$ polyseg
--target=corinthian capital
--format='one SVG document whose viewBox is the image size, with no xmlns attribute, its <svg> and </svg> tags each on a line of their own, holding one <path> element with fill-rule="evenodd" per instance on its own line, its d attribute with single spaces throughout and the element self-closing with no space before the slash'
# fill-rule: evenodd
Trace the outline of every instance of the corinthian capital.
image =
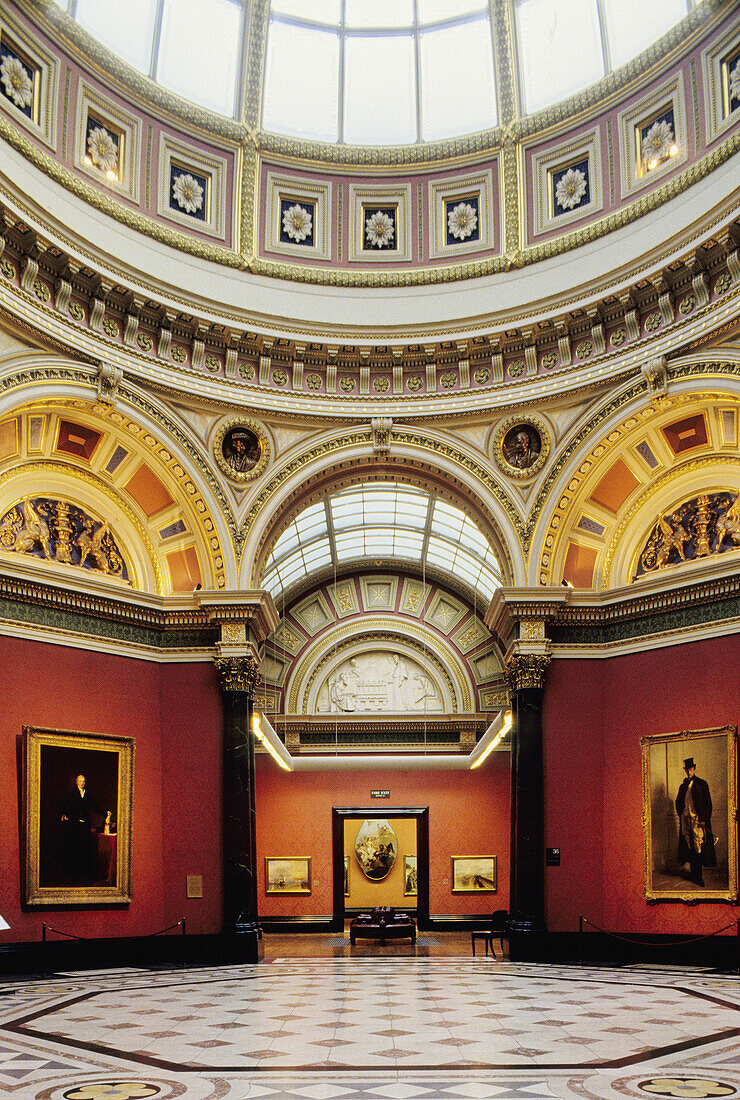
<svg viewBox="0 0 740 1100">
<path fill-rule="evenodd" d="M 504 677 L 510 693 L 527 688 L 542 688 L 547 668 L 552 658 L 549 654 L 514 654 L 507 660 L 504 672 Z"/>
<path fill-rule="evenodd" d="M 262 676 L 259 670 L 259 660 L 254 654 L 220 657 L 215 658 L 215 663 L 220 677 L 222 692 L 244 692 L 253 700 L 257 687 L 262 683 Z"/>
</svg>

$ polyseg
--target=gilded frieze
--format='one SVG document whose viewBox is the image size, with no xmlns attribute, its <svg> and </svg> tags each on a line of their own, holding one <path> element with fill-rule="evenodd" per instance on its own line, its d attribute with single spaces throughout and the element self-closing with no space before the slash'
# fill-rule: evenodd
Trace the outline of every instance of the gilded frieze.
<svg viewBox="0 0 740 1100">
<path fill-rule="evenodd" d="M 130 583 L 128 567 L 119 543 L 108 522 L 92 516 L 80 507 L 69 502 L 45 496 L 27 496 L 5 512 L 0 519 L 0 545 L 6 551 L 30 555 L 40 559 L 100 572 Z"/>
<path fill-rule="evenodd" d="M 642 550 L 638 556 L 634 579 L 647 573 L 681 565 L 686 562 L 740 547 L 740 494 L 736 492 L 712 492 L 699 495 L 685 501 L 678 507 L 659 515 Z"/>
</svg>

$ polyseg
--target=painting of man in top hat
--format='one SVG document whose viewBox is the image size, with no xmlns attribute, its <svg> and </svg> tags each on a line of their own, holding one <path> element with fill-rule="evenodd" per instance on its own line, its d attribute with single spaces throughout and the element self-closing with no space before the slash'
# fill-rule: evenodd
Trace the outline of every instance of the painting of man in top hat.
<svg viewBox="0 0 740 1100">
<path fill-rule="evenodd" d="M 641 739 L 643 771 L 643 818 L 645 842 L 645 895 L 650 900 L 734 900 L 738 897 L 736 799 L 736 726 L 645 737 Z"/>
<path fill-rule="evenodd" d="M 675 804 L 680 824 L 678 850 L 678 863 L 682 866 L 688 864 L 690 869 L 689 880 L 698 886 L 705 887 L 702 867 L 716 867 L 717 863 L 712 825 L 712 802 L 708 783 L 696 774 L 696 767 L 693 756 L 684 759 L 683 765 L 686 776 L 682 782 L 677 795 Z"/>
</svg>

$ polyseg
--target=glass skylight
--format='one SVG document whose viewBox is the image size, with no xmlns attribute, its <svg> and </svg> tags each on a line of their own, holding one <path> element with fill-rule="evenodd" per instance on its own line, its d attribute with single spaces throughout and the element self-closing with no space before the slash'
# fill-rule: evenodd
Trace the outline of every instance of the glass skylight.
<svg viewBox="0 0 740 1100">
<path fill-rule="evenodd" d="M 515 7 L 520 79 L 526 113 L 531 113 L 556 102 L 591 84 L 637 55 L 684 17 L 694 4 L 692 0 L 663 0 L 658 4 L 646 3 L 642 0 L 515 0 Z"/>
<path fill-rule="evenodd" d="M 246 98 L 262 102 L 262 126 L 269 131 L 302 139 L 365 145 L 401 145 L 444 139 L 491 129 L 498 121 L 494 60 L 495 52 L 489 0 L 270 0 L 261 93 Z M 183 97 L 226 116 L 239 117 L 246 74 L 247 25 L 251 10 L 259 23 L 265 8 L 242 0 L 56 0 L 85 29 L 136 69 Z M 515 0 L 505 13 L 511 20 L 523 114 L 539 110 L 585 87 L 629 61 L 681 20 L 699 0 Z"/>
<path fill-rule="evenodd" d="M 296 583 L 316 573 L 367 560 L 390 559 L 416 565 L 425 562 L 442 570 L 452 572 L 487 602 L 501 583 L 501 575 L 495 555 L 487 540 L 475 524 L 457 508 L 421 489 L 394 483 L 368 483 L 339 491 L 301 512 L 279 537 L 267 561 L 262 584 L 276 597 Z"/>
<path fill-rule="evenodd" d="M 269 130 L 297 137 L 364 145 L 392 145 L 434 140 L 494 127 L 497 120 L 491 27 L 487 0 L 335 0 L 273 0 L 268 31 L 266 72 L 263 93 L 263 126 Z M 317 82 L 307 103 L 300 92 L 316 71 L 316 56 L 322 59 Z M 323 122 L 317 127 L 314 115 L 321 114 Z"/>
</svg>

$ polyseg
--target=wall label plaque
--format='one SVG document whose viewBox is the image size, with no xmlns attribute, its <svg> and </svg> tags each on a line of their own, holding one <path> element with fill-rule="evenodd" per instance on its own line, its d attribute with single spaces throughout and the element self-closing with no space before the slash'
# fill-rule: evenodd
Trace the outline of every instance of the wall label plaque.
<svg viewBox="0 0 740 1100">
<path fill-rule="evenodd" d="M 561 850 L 559 847 L 555 848 L 548 847 L 546 850 L 546 866 L 560 866 L 561 862 Z"/>
<path fill-rule="evenodd" d="M 390 790 L 371 790 L 370 795 L 371 798 L 389 798 L 390 794 Z"/>
</svg>

